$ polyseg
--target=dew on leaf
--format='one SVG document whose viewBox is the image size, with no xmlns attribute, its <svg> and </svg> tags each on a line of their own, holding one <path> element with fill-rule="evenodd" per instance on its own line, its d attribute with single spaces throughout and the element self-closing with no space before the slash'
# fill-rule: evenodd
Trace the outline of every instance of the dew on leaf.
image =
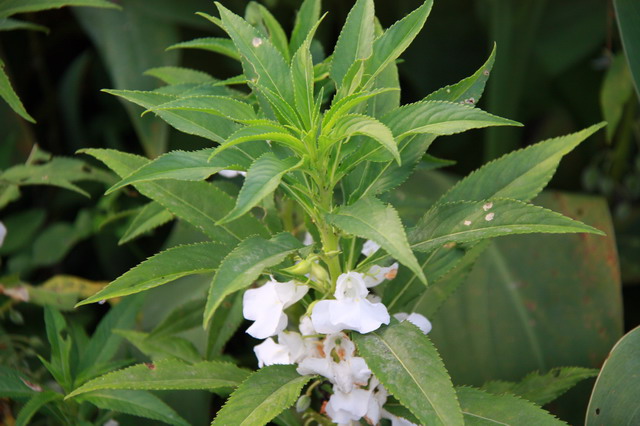
<svg viewBox="0 0 640 426">
<path fill-rule="evenodd" d="M 256 37 L 252 39 L 252 43 L 253 47 L 259 47 L 263 42 L 262 38 Z"/>
</svg>

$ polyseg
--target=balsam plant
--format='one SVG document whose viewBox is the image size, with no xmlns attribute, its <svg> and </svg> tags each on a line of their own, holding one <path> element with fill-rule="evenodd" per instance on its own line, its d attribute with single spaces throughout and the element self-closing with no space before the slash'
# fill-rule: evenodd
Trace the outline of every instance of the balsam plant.
<svg viewBox="0 0 640 426">
<path fill-rule="evenodd" d="M 516 126 L 520 123 L 489 114 L 476 107 L 492 69 L 495 51 L 475 74 L 411 104 L 400 106 L 397 60 L 423 27 L 433 3 L 429 0 L 385 31 L 375 18 L 373 0 L 356 0 L 331 55 L 324 57 L 314 36 L 322 21 L 320 0 L 305 0 L 289 37 L 265 7 L 251 2 L 244 20 L 216 2 L 220 18 L 201 13 L 230 37 L 199 39 L 172 47 L 210 49 L 242 62 L 243 74 L 221 81 L 199 71 L 181 68 L 159 68 L 148 71 L 168 84 L 156 91 L 107 91 L 144 107 L 179 130 L 210 140 L 213 146 L 192 152 L 172 151 L 153 160 L 109 149 L 85 149 L 123 179 L 106 192 L 111 193 L 131 184 L 151 201 L 134 220 L 133 236 L 176 217 L 198 229 L 209 241 L 172 247 L 143 262 L 79 305 L 138 293 L 192 274 L 214 273 L 207 296 L 176 311 L 152 333 L 128 334 L 130 342 L 160 361 L 116 371 L 65 390 L 66 401 L 104 390 L 204 389 L 230 396 L 212 424 L 320 423 L 473 424 L 484 421 L 523 424 L 555 424 L 561 422 L 534 403 L 546 403 L 592 372 L 574 369 L 526 379 L 522 384 L 490 385 L 485 390 L 454 386 L 428 334 L 431 324 L 427 318 L 456 287 L 441 278 L 452 269 L 472 261 L 491 238 L 518 233 L 602 233 L 597 229 L 529 203 L 548 183 L 563 156 L 598 129 L 601 124 L 567 136 L 544 141 L 491 162 L 457 183 L 426 212 L 414 227 L 406 228 L 396 210 L 383 198 L 399 185 L 418 167 L 437 168 L 448 163 L 426 153 L 437 137 L 490 126 Z M 253 373 L 221 360 L 225 344 L 241 323 L 240 314 L 254 323 L 245 331 L 262 342 L 253 348 L 260 368 Z M 173 335 L 196 325 L 196 321 L 209 331 L 205 355 Z M 429 312 L 406 312 L 407 295 L 431 292 Z M 211 175 L 247 172 L 239 192 Z M 561 377 L 550 390 L 530 383 L 550 383 Z"/>
</svg>

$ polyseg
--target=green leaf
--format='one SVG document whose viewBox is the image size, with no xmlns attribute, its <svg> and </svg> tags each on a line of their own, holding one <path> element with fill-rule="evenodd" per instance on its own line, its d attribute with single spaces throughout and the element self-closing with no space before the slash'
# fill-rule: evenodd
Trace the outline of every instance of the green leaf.
<svg viewBox="0 0 640 426">
<path fill-rule="evenodd" d="M 596 381 L 587 411 L 586 426 L 595 425 L 620 424 L 632 425 L 640 422 L 640 412 L 637 408 L 636 402 L 640 396 L 640 328 L 634 328 L 617 342 L 611 350 Z"/>
<path fill-rule="evenodd" d="M 309 49 L 310 43 L 310 38 L 305 42 L 294 55 L 290 66 L 291 80 L 293 85 L 295 106 L 299 114 L 306 129 L 311 129 L 311 125 L 314 118 L 315 105 L 314 98 L 314 71 L 311 53 Z M 308 35 L 313 36 L 313 31 Z"/>
<path fill-rule="evenodd" d="M 90 376 L 97 368 L 108 363 L 114 356 L 118 350 L 121 342 L 121 337 L 113 333 L 113 330 L 123 328 L 132 328 L 135 322 L 136 317 L 142 305 L 142 298 L 131 297 L 133 298 L 127 298 L 110 309 L 106 316 L 99 323 L 88 344 L 81 353 L 80 360 L 77 366 L 76 385 L 82 383 L 82 378 Z"/>
<path fill-rule="evenodd" d="M 514 396 L 508 395 L 496 396 L 474 388 L 460 387 L 456 391 L 464 417 L 465 424 L 472 425 L 491 425 L 489 424 L 516 426 L 538 425 L 542 426 L 551 425 L 566 425 L 566 424 L 532 403 Z"/>
<path fill-rule="evenodd" d="M 254 124 L 250 124 L 241 128 L 226 139 L 214 152 L 210 158 L 231 147 L 241 143 L 270 140 L 269 141 L 281 143 L 299 153 L 304 153 L 305 148 L 301 141 L 295 137 L 283 126 L 274 121 L 268 120 L 255 120 Z"/>
<path fill-rule="evenodd" d="M 341 31 L 333 53 L 333 58 L 330 73 L 331 77 L 339 89 L 347 72 L 354 62 L 361 59 L 367 59 L 372 53 L 374 34 L 374 4 L 372 0 L 358 0 L 351 9 Z"/>
<path fill-rule="evenodd" d="M 168 111 L 157 111 L 156 114 L 176 129 L 188 134 L 199 136 L 217 142 L 221 142 L 232 133 L 236 130 L 237 126 L 234 122 L 221 116 L 217 116 L 196 111 L 166 110 Z M 178 97 L 173 95 L 147 91 L 119 90 L 103 90 L 104 92 L 115 95 L 148 109 L 152 108 L 177 99 Z"/>
<path fill-rule="evenodd" d="M 15 420 L 15 426 L 25 426 L 29 424 L 33 416 L 45 405 L 49 403 L 64 398 L 61 394 L 51 391 L 43 391 L 45 392 L 38 393 L 31 397 L 27 403 L 23 406 Z"/>
<path fill-rule="evenodd" d="M 447 243 L 456 243 L 476 241 L 504 235 L 530 233 L 591 233 L 599 235 L 605 235 L 602 231 L 546 209 L 515 200 L 503 199 L 497 199 L 491 202 L 459 202 L 437 205 L 427 212 L 416 226 L 409 231 L 409 239 L 412 249 L 427 252 Z"/>
<path fill-rule="evenodd" d="M 204 299 L 199 298 L 188 302 L 172 311 L 160 324 L 159 323 L 149 335 L 153 337 L 168 337 L 187 330 L 197 327 L 201 322 L 202 312 L 204 309 L 205 303 Z"/>
<path fill-rule="evenodd" d="M 607 140 L 611 142 L 622 117 L 625 106 L 634 93 L 633 82 L 627 63 L 622 53 L 613 57 L 611 64 L 605 75 L 600 94 L 600 105 L 604 119 L 607 123 L 606 134 Z"/>
<path fill-rule="evenodd" d="M 545 405 L 553 401 L 580 382 L 598 375 L 599 370 L 579 367 L 560 367 L 554 368 L 543 374 L 539 372 L 534 372 L 527 375 L 519 382 L 494 381 L 486 382 L 481 389 L 492 394 L 498 394 L 509 393 L 521 397 L 541 406 Z"/>
<path fill-rule="evenodd" d="M 193 96 L 191 97 L 185 97 L 159 105 L 148 110 L 151 111 L 165 111 L 169 110 L 188 111 L 195 111 L 223 117 L 235 121 L 243 121 L 256 120 L 257 116 L 252 106 L 244 102 L 225 96 Z"/>
<path fill-rule="evenodd" d="M 188 222 L 215 241 L 227 244 L 235 244 L 250 235 L 268 235 L 268 231 L 254 216 L 247 215 L 235 222 L 224 226 L 216 226 L 215 222 L 221 218 L 233 208 L 234 203 L 233 198 L 213 184 L 205 182 L 187 182 L 165 180 L 161 182 L 138 183 L 134 186 L 144 195 L 158 202 L 174 214 Z M 104 163 L 122 177 L 130 175 L 133 171 L 150 162 L 141 157 L 112 150 L 102 149 L 86 149 L 81 151 L 95 157 Z M 250 151 L 245 149 L 248 156 Z"/>
<path fill-rule="evenodd" d="M 246 379 L 250 372 L 227 362 L 211 361 L 204 361 L 192 365 L 175 359 L 164 359 L 151 364 L 140 364 L 110 373 L 95 379 L 74 390 L 65 398 L 71 398 L 84 393 L 99 390 L 117 390 L 121 389 L 142 390 L 177 390 L 200 389 L 204 390 L 231 389 L 236 387 Z"/>
<path fill-rule="evenodd" d="M 391 153 L 398 164 L 402 164 L 396 141 L 390 129 L 385 125 L 379 121 L 371 117 L 357 114 L 348 114 L 338 118 L 334 131 L 335 139 L 345 139 L 357 135 L 366 136 L 374 140 Z"/>
<path fill-rule="evenodd" d="M 191 363 L 195 363 L 202 361 L 202 357 L 192 342 L 180 337 L 174 336 L 159 336 L 161 337 L 152 336 L 146 333 L 130 330 L 116 330 L 116 334 L 123 337 L 141 352 L 150 358 L 155 361 L 166 358 L 182 360 Z"/>
<path fill-rule="evenodd" d="M 203 325 L 206 328 L 216 310 L 226 296 L 251 285 L 262 273 L 265 268 L 271 267 L 279 264 L 290 254 L 303 247 L 301 243 L 289 233 L 281 233 L 268 240 L 257 236 L 250 237 L 240 243 L 222 262 L 211 284 L 204 315 Z"/>
<path fill-rule="evenodd" d="M 309 33 L 319 20 L 321 9 L 321 0 L 304 0 L 296 16 L 289 45 L 289 52 L 297 52 L 306 39 Z"/>
<path fill-rule="evenodd" d="M 174 219 L 174 215 L 161 205 L 154 201 L 148 203 L 138 212 L 130 223 L 128 228 L 118 242 L 118 246 L 124 244 Z"/>
<path fill-rule="evenodd" d="M 402 138 L 414 134 L 426 133 L 436 135 L 449 135 L 466 131 L 472 129 L 494 126 L 522 126 L 517 122 L 492 115 L 477 108 L 457 103 L 440 101 L 427 101 L 405 105 L 393 111 L 382 118 L 382 122 L 386 124 L 397 138 Z"/>
<path fill-rule="evenodd" d="M 25 30 L 41 31 L 42 32 L 47 33 L 50 31 L 46 27 L 26 21 L 8 18 L 0 18 L 0 31 Z"/>
<path fill-rule="evenodd" d="M 294 404 L 298 397 L 304 385 L 314 377 L 312 376 L 299 376 L 294 365 L 271 365 L 260 369 L 248 377 L 233 393 L 225 405 L 218 413 L 211 425 L 224 425 L 255 426 L 267 424 L 279 414 Z"/>
<path fill-rule="evenodd" d="M 374 52 L 365 62 L 364 73 L 369 82 L 374 78 L 402 54 L 415 38 L 422 28 L 430 12 L 433 2 L 432 0 L 426 0 L 421 6 L 386 30 L 382 35 L 374 40 L 372 51 Z M 366 79 L 363 83 L 367 83 Z"/>
<path fill-rule="evenodd" d="M 31 123 L 35 123 L 35 119 L 29 115 L 19 98 L 12 87 L 8 76 L 4 70 L 5 66 L 4 62 L 0 58 L 0 97 L 6 101 L 13 110 L 15 112 L 23 118 Z"/>
<path fill-rule="evenodd" d="M 252 161 L 240 149 L 230 149 L 216 156 L 212 161 L 208 161 L 215 148 L 207 148 L 201 150 L 188 152 L 182 151 L 172 151 L 159 157 L 136 170 L 124 179 L 111 187 L 105 192 L 108 194 L 127 185 L 163 179 L 194 181 L 204 180 L 221 170 L 238 167 L 246 168 Z"/>
<path fill-rule="evenodd" d="M 0 18 L 2 18 L 20 13 L 34 12 L 51 9 L 55 9 L 70 6 L 84 6 L 102 8 L 120 9 L 118 5 L 106 0 L 31 0 L 27 1 L 21 0 L 3 0 L 0 4 Z"/>
<path fill-rule="evenodd" d="M 296 157 L 290 157 L 282 161 L 272 153 L 265 153 L 254 162 L 248 169 L 245 181 L 238 195 L 235 207 L 224 217 L 217 224 L 227 223 L 235 220 L 248 212 L 254 207 L 258 205 L 263 199 L 273 193 L 279 185 L 283 176 L 288 172 L 295 167 L 298 161 Z"/>
<path fill-rule="evenodd" d="M 252 1 L 246 6 L 245 17 L 246 20 L 255 27 L 264 26 L 264 33 L 268 35 L 275 48 L 280 52 L 287 63 L 290 61 L 290 55 L 287 36 L 280 24 L 269 11 L 269 10 L 262 5 L 253 1 Z"/>
<path fill-rule="evenodd" d="M 171 248 L 157 254 L 141 263 L 118 278 L 102 290 L 77 304 L 79 306 L 103 300 L 138 293 L 162 285 L 188 275 L 209 273 L 215 271 L 228 251 L 228 247 L 216 243 L 207 242 L 188 245 L 183 245 Z"/>
<path fill-rule="evenodd" d="M 353 333 L 353 338 L 361 355 L 375 376 L 380 380 L 387 390 L 416 416 L 422 424 L 459 425 L 463 424 L 460 408 L 449 376 L 436 349 L 427 337 L 414 325 L 406 321 L 402 323 L 395 323 L 364 335 Z"/>
<path fill-rule="evenodd" d="M 632 74 L 637 95 L 640 99 L 640 28 L 637 26 L 640 19 L 640 5 L 633 0 L 614 0 L 614 5 L 619 29 L 625 54 Z"/>
<path fill-rule="evenodd" d="M 293 104 L 293 93 L 289 78 L 289 68 L 283 56 L 274 46 L 269 39 L 264 38 L 258 30 L 220 4 L 216 2 L 222 21 L 225 30 L 233 41 L 241 55 L 244 73 L 248 79 L 256 79 L 258 83 L 275 93 L 291 105 Z"/>
<path fill-rule="evenodd" d="M 89 402 L 99 408 L 151 419 L 174 425 L 182 425 L 189 426 L 189 423 L 181 417 L 170 407 L 162 400 L 149 392 L 136 390 L 120 390 L 116 391 L 108 390 L 100 390 L 86 394 L 81 397 L 82 401 Z"/>
<path fill-rule="evenodd" d="M 226 38 L 210 37 L 206 37 L 204 38 L 199 38 L 192 40 L 175 44 L 167 48 L 167 50 L 178 49 L 200 49 L 215 52 L 236 60 L 240 61 L 240 55 L 232 40 Z"/>
<path fill-rule="evenodd" d="M 172 85 L 190 83 L 194 83 L 196 84 L 216 81 L 210 75 L 204 72 L 182 67 L 168 66 L 163 67 L 158 67 L 147 70 L 144 74 L 155 77 L 167 84 Z"/>
<path fill-rule="evenodd" d="M 235 294 L 229 295 L 220 305 L 214 314 L 211 320 L 211 325 L 208 331 L 206 355 L 206 359 L 210 359 L 215 357 L 221 355 L 226 344 L 241 325 L 244 319 L 242 311 L 243 292 L 238 292 Z M 199 311 L 198 326 L 200 323 L 202 316 Z"/>
<path fill-rule="evenodd" d="M 555 172 L 562 157 L 571 151 L 584 140 L 603 127 L 606 123 L 601 123 L 575 133 L 547 140 L 517 151 L 508 154 L 483 166 L 460 181 L 441 198 L 437 202 L 446 203 L 460 201 L 480 201 L 495 198 L 509 198 L 524 201 L 528 201 L 535 197 L 547 184 Z"/>
<path fill-rule="evenodd" d="M 71 359 L 72 341 L 68 331 L 67 324 L 61 313 L 49 307 L 45 307 L 45 321 L 47 337 L 51 348 L 50 360 L 48 364 L 48 368 L 60 386 L 67 391 L 71 388 L 73 382 L 71 370 Z"/>
<path fill-rule="evenodd" d="M 410 269 L 426 284 L 426 278 L 422 270 L 409 246 L 401 220 L 393 207 L 385 204 L 373 197 L 361 199 L 349 206 L 340 207 L 335 213 L 327 214 L 326 219 L 331 224 L 350 234 L 372 240 L 381 246 L 391 256 Z"/>
<path fill-rule="evenodd" d="M 0 365 L 0 397 L 5 398 L 11 398 L 15 399 L 20 398 L 25 398 L 33 396 L 37 391 L 26 384 L 30 383 L 29 378 L 19 371 L 13 369 L 6 366 Z"/>
</svg>

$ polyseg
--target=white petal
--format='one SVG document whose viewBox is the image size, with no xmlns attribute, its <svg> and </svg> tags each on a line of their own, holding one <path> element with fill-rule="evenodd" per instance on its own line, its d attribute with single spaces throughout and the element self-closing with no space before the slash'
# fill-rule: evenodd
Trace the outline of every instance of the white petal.
<svg viewBox="0 0 640 426">
<path fill-rule="evenodd" d="M 283 304 L 276 290 L 276 282 L 268 282 L 258 288 L 246 290 L 243 296 L 243 317 L 249 320 L 255 320 L 264 315 L 275 315 L 276 319 L 283 309 Z"/>
<path fill-rule="evenodd" d="M 324 340 L 323 349 L 327 357 L 331 357 L 332 352 L 335 351 L 337 356 L 340 360 L 345 360 L 353 357 L 356 348 L 355 345 L 348 337 L 345 333 L 339 332 L 341 333 L 328 334 Z"/>
<path fill-rule="evenodd" d="M 406 320 L 415 325 L 426 335 L 431 331 L 432 325 L 430 321 L 424 316 L 418 313 L 413 313 L 409 314 L 405 313 L 397 313 L 393 315 L 398 321 L 402 322 Z"/>
<path fill-rule="evenodd" d="M 221 170 L 217 173 L 221 176 L 227 178 L 234 178 L 240 175 L 241 176 L 246 176 L 246 172 L 233 170 Z"/>
<path fill-rule="evenodd" d="M 299 362 L 308 356 L 312 356 L 312 354 L 308 353 L 308 348 L 305 344 L 304 340 L 300 334 L 296 332 L 285 332 L 278 333 L 278 343 L 285 346 L 288 350 L 290 355 L 290 358 L 293 363 L 297 363 Z"/>
<path fill-rule="evenodd" d="M 313 326 L 313 324 L 310 316 L 306 315 L 300 319 L 299 329 L 302 335 L 305 336 L 318 334 L 318 333 Z"/>
<path fill-rule="evenodd" d="M 381 411 L 382 418 L 385 418 L 391 420 L 391 425 L 394 426 L 419 426 L 409 421 L 404 418 L 396 416 L 383 409 Z"/>
<path fill-rule="evenodd" d="M 295 281 L 291 281 L 283 283 L 279 283 L 275 281 L 271 281 L 266 284 L 275 283 L 275 287 L 278 297 L 282 303 L 285 309 L 290 306 L 297 302 L 308 292 L 309 288 L 308 286 L 300 284 Z"/>
<path fill-rule="evenodd" d="M 367 240 L 364 244 L 362 249 L 361 252 L 364 256 L 368 257 L 375 253 L 380 247 L 378 244 L 370 240 Z"/>
<path fill-rule="evenodd" d="M 306 246 L 312 245 L 314 242 L 313 236 L 308 232 L 305 232 L 304 241 L 303 239 L 303 244 Z"/>
<path fill-rule="evenodd" d="M 286 328 L 288 321 L 287 316 L 281 311 L 279 315 L 263 315 L 256 319 L 256 320 L 245 332 L 257 339 L 264 339 L 268 337 L 274 336 L 282 331 Z"/>
<path fill-rule="evenodd" d="M 372 303 L 365 299 L 361 299 L 358 301 L 342 300 L 330 301 L 329 310 L 329 320 L 331 324 L 342 329 L 355 330 L 362 334 L 368 333 L 377 329 L 383 324 L 388 324 L 390 320 L 386 307 L 381 303 Z"/>
<path fill-rule="evenodd" d="M 351 421 L 358 421 L 366 414 L 369 404 L 370 392 L 362 389 L 355 389 L 347 394 L 339 390 L 334 388 L 334 392 L 325 408 L 326 412 L 335 423 L 347 423 Z"/>
<path fill-rule="evenodd" d="M 367 288 L 370 288 L 378 285 L 386 279 L 390 280 L 396 277 L 398 270 L 399 266 L 397 262 L 387 267 L 382 267 L 378 265 L 373 265 L 365 275 L 364 273 L 364 281 Z"/>
<path fill-rule="evenodd" d="M 336 281 L 336 289 L 334 295 L 337 300 L 350 299 L 358 299 L 365 298 L 369 292 L 365 284 L 363 274 L 353 271 L 339 275 Z"/>
<path fill-rule="evenodd" d="M 343 392 L 350 392 L 355 388 L 359 386 L 365 386 L 369 380 L 371 373 L 364 359 L 359 357 L 353 357 L 347 360 L 338 363 L 334 363 L 331 365 L 333 372 L 333 378 L 332 382 L 336 385 L 335 388 Z"/>
<path fill-rule="evenodd" d="M 300 362 L 297 368 L 297 372 L 302 375 L 306 375 L 319 374 L 325 377 L 330 380 L 333 380 L 334 376 L 332 366 L 333 362 L 326 358 L 306 358 Z"/>
<path fill-rule="evenodd" d="M 286 346 L 275 343 L 272 338 L 268 338 L 262 343 L 254 347 L 254 352 L 258 360 L 259 367 L 261 367 L 276 364 L 291 364 L 289 353 Z"/>
<path fill-rule="evenodd" d="M 336 333 L 342 331 L 343 329 L 340 324 L 335 324 L 331 321 L 330 310 L 331 305 L 338 301 L 333 300 L 324 300 L 316 303 L 313 308 L 311 318 L 313 327 L 318 333 L 327 334 Z"/>
<path fill-rule="evenodd" d="M 7 233 L 7 230 L 4 224 L 0 221 L 0 247 L 2 246 Z"/>
</svg>

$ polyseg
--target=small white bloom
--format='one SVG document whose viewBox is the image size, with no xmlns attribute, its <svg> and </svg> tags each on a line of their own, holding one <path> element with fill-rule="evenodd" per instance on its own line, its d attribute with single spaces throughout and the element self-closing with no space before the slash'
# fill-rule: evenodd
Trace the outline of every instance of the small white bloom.
<svg viewBox="0 0 640 426">
<path fill-rule="evenodd" d="M 223 177 L 228 178 L 234 178 L 238 176 L 242 176 L 244 177 L 246 176 L 246 172 L 242 171 L 230 170 L 221 170 L 217 173 Z"/>
<path fill-rule="evenodd" d="M 314 335 L 319 333 L 313 328 L 313 325 L 311 319 L 308 315 L 304 315 L 300 320 L 299 327 L 300 333 L 304 336 Z"/>
<path fill-rule="evenodd" d="M 268 338 L 262 343 L 254 347 L 254 352 L 258 360 L 259 369 L 260 367 L 276 364 L 291 364 L 292 362 L 290 358 L 289 350 L 286 346 L 276 343 L 272 338 Z"/>
<path fill-rule="evenodd" d="M 303 239 L 303 244 L 306 246 L 312 245 L 314 242 L 313 236 L 308 232 L 305 232 L 304 241 Z"/>
<path fill-rule="evenodd" d="M 119 426 L 119 422 L 113 419 L 109 419 L 108 421 L 103 424 L 103 426 Z"/>
<path fill-rule="evenodd" d="M 370 268 L 368 272 L 364 274 L 364 281 L 367 288 L 370 288 L 378 285 L 386 279 L 390 280 L 395 278 L 397 274 L 399 266 L 397 262 L 387 267 L 382 267 L 378 265 L 374 265 Z"/>
<path fill-rule="evenodd" d="M 339 424 L 348 424 L 352 421 L 358 421 L 366 414 L 369 406 L 370 392 L 363 389 L 355 389 L 350 392 L 346 393 L 334 388 L 334 392 L 326 406 L 325 409 L 332 421 Z"/>
<path fill-rule="evenodd" d="M 430 321 L 424 316 L 418 313 L 413 313 L 409 314 L 400 312 L 402 313 L 397 313 L 393 315 L 398 321 L 402 322 L 406 320 L 415 325 L 426 335 L 431 331 L 432 325 Z"/>
<path fill-rule="evenodd" d="M 363 334 L 376 330 L 383 324 L 388 324 L 390 319 L 386 307 L 381 303 L 373 303 L 366 299 L 368 291 L 362 274 L 355 272 L 349 272 L 338 276 L 335 294 L 336 300 L 323 300 L 316 303 L 313 308 L 311 317 L 314 328 L 320 333 L 326 334 L 339 332 L 346 329 L 358 331 Z"/>
<path fill-rule="evenodd" d="M 364 244 L 361 253 L 366 257 L 373 255 L 376 251 L 380 249 L 380 245 L 371 240 L 367 240 Z"/>
<path fill-rule="evenodd" d="M 298 363 L 307 357 L 319 355 L 315 339 L 304 338 L 298 332 L 289 332 L 285 331 L 278 334 L 278 343 L 286 347 L 288 351 L 290 359 L 292 363 Z"/>
<path fill-rule="evenodd" d="M 0 248 L 3 244 L 7 233 L 7 230 L 4 224 L 0 221 Z"/>
<path fill-rule="evenodd" d="M 243 296 L 243 315 L 246 319 L 256 321 L 245 331 L 255 338 L 262 339 L 278 334 L 286 328 L 288 320 L 283 310 L 300 300 L 308 292 L 308 287 L 292 281 L 282 283 L 272 280 L 258 288 L 247 290 Z"/>
</svg>

